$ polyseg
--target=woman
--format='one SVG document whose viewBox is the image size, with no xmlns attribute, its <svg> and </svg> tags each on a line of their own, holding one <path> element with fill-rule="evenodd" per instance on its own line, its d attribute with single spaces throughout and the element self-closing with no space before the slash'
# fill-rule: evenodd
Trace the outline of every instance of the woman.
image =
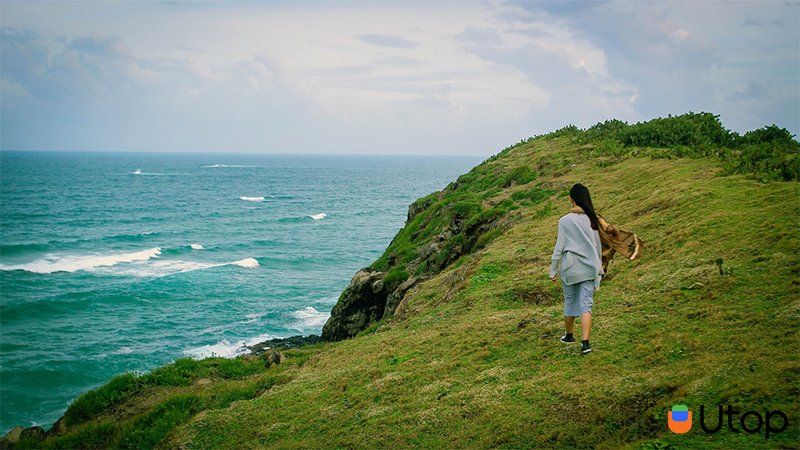
<svg viewBox="0 0 800 450">
<path fill-rule="evenodd" d="M 552 281 L 556 282 L 559 263 L 564 292 L 564 310 L 566 334 L 559 339 L 564 343 L 576 342 L 573 336 L 573 328 L 575 317 L 580 317 L 582 330 L 581 351 L 584 355 L 592 350 L 589 341 L 592 316 L 593 292 L 598 289 L 603 272 L 602 255 L 602 246 L 598 230 L 599 224 L 588 189 L 578 182 L 570 190 L 570 198 L 572 205 L 570 212 L 559 219 L 557 240 L 553 254 L 549 275 Z"/>
</svg>

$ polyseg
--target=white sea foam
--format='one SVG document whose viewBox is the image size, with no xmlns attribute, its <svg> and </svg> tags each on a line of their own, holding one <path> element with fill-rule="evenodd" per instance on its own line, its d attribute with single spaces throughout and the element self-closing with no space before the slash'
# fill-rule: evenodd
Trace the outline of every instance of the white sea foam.
<svg viewBox="0 0 800 450">
<path fill-rule="evenodd" d="M 318 311 L 313 307 L 307 306 L 300 310 L 293 312 L 292 316 L 300 321 L 299 325 L 306 327 L 322 327 L 330 316 L 330 312 L 324 312 Z"/>
<path fill-rule="evenodd" d="M 0 265 L 0 270 L 24 270 L 30 272 L 46 274 L 57 272 L 73 272 L 115 266 L 121 263 L 130 263 L 142 261 L 146 261 L 161 254 L 161 249 L 157 247 L 136 252 L 107 255 L 60 256 L 56 255 L 49 255 L 42 259 L 25 264 L 9 266 L 5 265 Z"/>
<path fill-rule="evenodd" d="M 276 336 L 267 334 L 263 334 L 256 337 L 241 340 L 233 341 L 226 339 L 212 345 L 206 345 L 183 351 L 184 355 L 191 357 L 195 359 L 199 359 L 216 356 L 221 357 L 231 358 L 248 353 L 248 347 L 270 339 L 276 338 Z"/>
<path fill-rule="evenodd" d="M 149 261 L 146 263 L 139 263 L 117 268 L 112 272 L 108 272 L 109 274 L 125 276 L 144 277 L 162 277 L 167 276 L 215 267 L 222 266 L 226 264 L 219 264 L 193 261 L 164 259 L 162 260 Z"/>
<path fill-rule="evenodd" d="M 60 272 L 90 271 L 95 273 L 119 276 L 150 277 L 160 277 L 217 267 L 230 266 L 236 266 L 249 269 L 256 268 L 260 266 L 257 260 L 253 258 L 248 258 L 226 263 L 207 262 L 173 259 L 158 257 L 161 253 L 160 246 L 150 249 L 137 252 L 101 256 L 97 255 L 79 256 L 67 256 L 49 255 L 42 259 L 30 263 L 18 265 L 0 265 L 0 270 L 24 270 L 30 272 L 45 274 Z M 199 244 L 191 244 L 192 249 L 204 248 Z"/>
<path fill-rule="evenodd" d="M 190 243 L 190 247 L 195 250 L 200 250 L 204 249 L 203 245 L 195 243 L 191 244 Z"/>
<path fill-rule="evenodd" d="M 238 322 L 241 324 L 246 324 L 253 323 L 257 322 L 260 318 L 267 314 L 265 313 L 256 313 L 252 314 L 248 314 L 245 316 L 246 320 Z"/>
<path fill-rule="evenodd" d="M 135 171 L 131 172 L 132 174 L 141 175 L 143 173 L 141 169 L 137 168 Z"/>
<path fill-rule="evenodd" d="M 124 346 L 109 353 L 101 353 L 95 357 L 89 357 L 89 359 L 104 359 L 110 356 L 125 355 L 133 353 L 135 351 L 130 347 Z"/>
<path fill-rule="evenodd" d="M 114 275 L 120 275 L 142 277 L 160 277 L 199 270 L 229 266 L 236 266 L 250 269 L 260 267 L 258 261 L 253 258 L 247 258 L 229 263 L 216 263 L 180 260 L 172 260 L 166 259 L 154 261 L 149 261 L 145 264 L 135 264 L 115 271 Z"/>
<path fill-rule="evenodd" d="M 320 213 L 318 214 L 314 214 L 307 216 L 315 220 L 320 220 L 328 216 L 324 213 Z"/>
<path fill-rule="evenodd" d="M 256 197 L 240 196 L 239 198 L 244 201 L 259 202 L 264 202 L 265 198 L 266 197 Z"/>
<path fill-rule="evenodd" d="M 258 166 L 246 165 L 236 165 L 218 164 L 215 164 L 211 165 L 206 165 L 202 167 L 207 168 L 249 168 L 256 167 Z"/>
<path fill-rule="evenodd" d="M 246 268 L 252 268 L 259 267 L 259 264 L 257 260 L 253 258 L 246 258 L 241 260 L 230 263 L 232 265 L 234 265 Z"/>
</svg>

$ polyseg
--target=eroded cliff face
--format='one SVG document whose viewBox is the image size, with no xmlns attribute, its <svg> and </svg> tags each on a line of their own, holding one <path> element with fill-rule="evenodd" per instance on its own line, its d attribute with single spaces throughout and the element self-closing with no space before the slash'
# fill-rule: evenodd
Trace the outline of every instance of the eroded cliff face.
<svg viewBox="0 0 800 450">
<path fill-rule="evenodd" d="M 371 323 L 378 320 L 384 315 L 388 293 L 384 281 L 385 273 L 374 271 L 368 267 L 358 271 L 342 294 L 331 312 L 331 316 L 324 325 L 322 332 L 323 340 L 332 341 L 344 339 L 355 335 Z"/>
<path fill-rule="evenodd" d="M 331 312 L 331 316 L 323 327 L 322 340 L 333 341 L 345 339 L 354 336 L 371 324 L 383 319 L 392 317 L 398 306 L 404 297 L 406 292 L 418 282 L 419 278 L 411 277 L 400 283 L 389 284 L 385 281 L 386 273 L 375 271 L 370 268 L 364 268 L 357 272 Z"/>
<path fill-rule="evenodd" d="M 494 235 L 490 231 L 504 229 L 513 222 L 513 217 L 506 215 L 507 210 L 483 206 L 481 200 L 463 201 L 463 195 L 459 195 L 459 182 L 454 182 L 442 191 L 416 201 L 409 206 L 406 224 L 397 234 L 382 257 L 371 266 L 358 271 L 340 297 L 322 331 L 322 341 L 336 341 L 353 337 L 375 322 L 392 317 L 408 291 L 420 282 L 437 274 L 464 255 L 487 243 Z"/>
</svg>

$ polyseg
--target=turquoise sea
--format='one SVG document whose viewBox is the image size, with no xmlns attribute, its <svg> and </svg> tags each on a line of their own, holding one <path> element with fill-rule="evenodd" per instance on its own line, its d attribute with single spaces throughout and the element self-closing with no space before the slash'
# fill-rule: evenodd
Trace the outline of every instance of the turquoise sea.
<svg viewBox="0 0 800 450">
<path fill-rule="evenodd" d="M 102 384 L 116 374 L 128 371 L 147 371 L 181 357 L 232 356 L 244 351 L 243 346 L 273 337 L 318 334 L 336 300 L 356 271 L 378 258 L 404 222 L 409 203 L 443 187 L 481 161 L 478 157 L 362 156 L 304 156 L 224 154 L 161 154 L 77 152 L 0 152 L 0 427 L 3 433 L 15 425 L 51 425 L 78 395 Z"/>
</svg>

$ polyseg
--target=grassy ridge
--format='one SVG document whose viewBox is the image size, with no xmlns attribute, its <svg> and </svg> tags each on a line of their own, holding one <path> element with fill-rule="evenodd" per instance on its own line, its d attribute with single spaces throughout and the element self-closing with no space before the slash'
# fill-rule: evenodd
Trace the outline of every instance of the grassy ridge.
<svg viewBox="0 0 800 450">
<path fill-rule="evenodd" d="M 548 447 L 711 448 L 796 447 L 800 444 L 798 389 L 798 321 L 800 314 L 800 237 L 797 232 L 798 183 L 763 174 L 756 169 L 733 171 L 736 150 L 706 147 L 645 147 L 606 137 L 587 137 L 588 130 L 568 130 L 524 141 L 491 158 L 441 192 L 419 200 L 418 212 L 373 266 L 389 272 L 395 283 L 415 273 L 432 277 L 410 290 L 392 319 L 373 324 L 353 339 L 288 350 L 286 363 L 266 369 L 256 360 L 240 360 L 221 370 L 218 362 L 180 362 L 167 368 L 163 383 L 153 379 L 120 381 L 77 401 L 67 433 L 34 446 L 73 447 L 249 448 L 258 447 Z M 576 181 L 588 185 L 599 213 L 643 237 L 646 247 L 643 259 L 632 262 L 616 259 L 595 298 L 592 354 L 582 358 L 574 347 L 557 342 L 563 328 L 561 288 L 546 277 L 558 218 L 570 208 L 566 190 Z M 741 410 L 781 410 L 789 414 L 790 428 L 766 441 L 763 434 L 703 433 L 696 423 L 689 435 L 671 435 L 666 426 L 666 410 L 675 403 L 687 404 L 698 414 L 699 405 L 733 404 Z M 420 252 L 453 223 L 460 224 L 437 253 L 419 259 Z M 771 157 L 792 163 L 797 142 L 788 145 L 753 143 L 739 145 L 777 145 Z"/>
</svg>

